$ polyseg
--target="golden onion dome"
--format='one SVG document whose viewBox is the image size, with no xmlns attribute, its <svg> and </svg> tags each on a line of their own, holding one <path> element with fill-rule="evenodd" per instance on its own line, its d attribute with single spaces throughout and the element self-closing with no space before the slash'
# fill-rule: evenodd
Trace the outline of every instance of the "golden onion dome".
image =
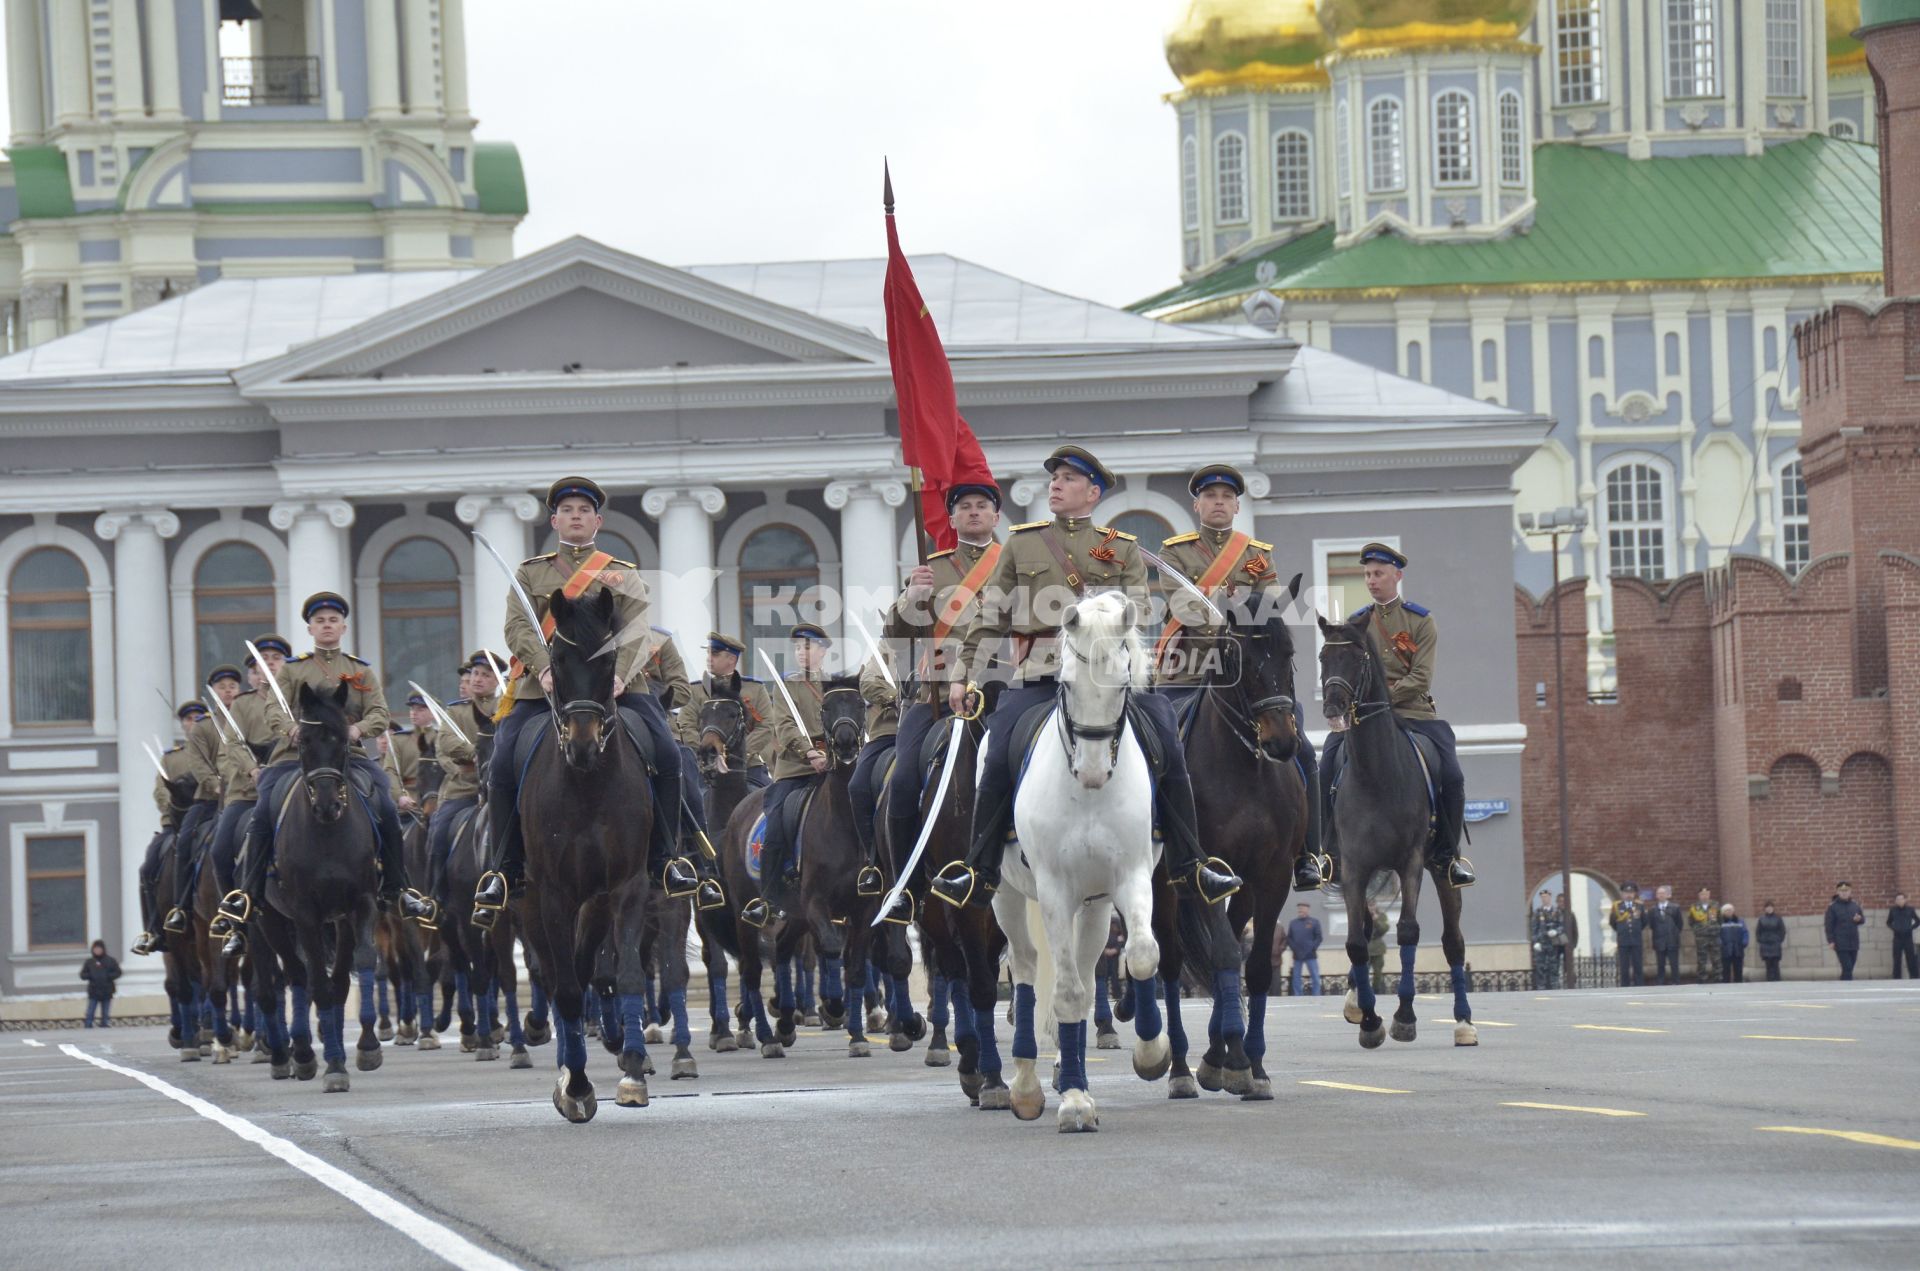
<svg viewBox="0 0 1920 1271">
<path fill-rule="evenodd" d="M 1341 53 L 1431 47 L 1451 47 L 1513 44 L 1536 10 L 1531 0 L 1319 0 L 1317 12 L 1321 23 Z"/>
<path fill-rule="evenodd" d="M 1866 72 L 1864 45 L 1851 34 L 1861 25 L 1860 0 L 1826 0 L 1826 50 L 1830 73 Z"/>
<path fill-rule="evenodd" d="M 1314 0 L 1186 0 L 1178 20 L 1167 33 L 1164 45 L 1168 64 L 1188 91 L 1223 90 L 1236 87 L 1257 88 L 1319 87 L 1328 81 L 1318 62 L 1332 48 L 1316 16 Z"/>
</svg>

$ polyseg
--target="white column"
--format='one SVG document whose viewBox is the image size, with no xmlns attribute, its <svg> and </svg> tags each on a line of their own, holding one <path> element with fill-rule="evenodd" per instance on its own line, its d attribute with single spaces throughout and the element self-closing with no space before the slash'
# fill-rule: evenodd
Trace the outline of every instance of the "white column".
<svg viewBox="0 0 1920 1271">
<path fill-rule="evenodd" d="M 119 948 L 130 942 L 141 929 L 138 875 L 146 844 L 158 827 L 158 816 L 151 794 L 155 773 L 141 745 L 173 736 L 171 671 L 166 564 L 163 540 L 177 534 L 181 524 L 173 513 L 157 508 L 110 510 L 96 518 L 94 529 L 99 538 L 114 543 L 113 648 L 115 693 L 117 701 L 117 753 L 122 917 Z"/>
<path fill-rule="evenodd" d="M 441 62 L 445 111 L 450 118 L 465 119 L 469 114 L 464 7 L 464 0 L 441 0 Z"/>
<path fill-rule="evenodd" d="M 147 91 L 143 63 L 137 0 L 112 0 L 110 11 L 113 84 L 116 116 L 125 119 L 145 117 Z"/>
<path fill-rule="evenodd" d="M 893 599 L 899 580 L 894 576 L 897 532 L 894 510 L 904 505 L 907 493 L 905 483 L 895 480 L 834 481 L 825 487 L 824 498 L 827 506 L 841 512 L 842 576 L 842 612 L 856 612 L 869 633 L 878 637 L 879 612 Z M 842 637 L 859 645 L 858 629 L 851 620 L 842 619 Z M 864 662 L 869 650 L 861 649 L 857 654 L 849 650 L 844 658 L 849 668 Z"/>
<path fill-rule="evenodd" d="M 365 10 L 366 49 L 369 83 L 369 116 L 376 118 L 397 116 L 401 111 L 399 63 L 399 42 L 395 0 L 369 0 Z"/>
<path fill-rule="evenodd" d="M 1247 486 L 1240 502 L 1240 512 L 1235 516 L 1234 526 L 1236 530 L 1257 537 L 1255 504 L 1269 495 L 1271 487 L 1269 476 L 1257 470 L 1249 469 L 1242 472 Z M 1159 545 L 1154 545 L 1156 552 Z"/>
<path fill-rule="evenodd" d="M 653 622 L 670 629 L 692 675 L 704 664 L 703 650 L 706 634 L 715 628 L 714 586 L 720 572 L 715 567 L 714 520 L 726 510 L 725 493 L 714 486 L 648 489 L 642 501 L 643 511 L 658 522 L 661 557 L 658 592 L 653 598 Z"/>
<path fill-rule="evenodd" d="M 40 58 L 41 43 L 38 5 L 15 1 L 6 5 L 6 39 L 8 66 L 11 139 L 14 144 L 28 145 L 37 143 L 45 126 L 42 114 L 42 70 Z"/>
<path fill-rule="evenodd" d="M 90 67 L 91 56 L 86 25 L 86 6 L 81 3 L 51 5 L 51 53 L 55 123 L 85 123 L 92 117 L 92 97 Z"/>
<path fill-rule="evenodd" d="M 527 493 L 468 494 L 456 502 L 456 515 L 461 522 L 471 526 L 488 540 L 510 567 L 516 567 L 529 555 L 527 526 L 538 517 L 542 503 Z M 499 652 L 504 652 L 504 623 L 510 590 L 508 577 L 478 544 L 474 544 L 472 607 L 468 623 L 468 649 L 483 647 Z"/>
<path fill-rule="evenodd" d="M 440 113 L 440 101 L 429 0 L 401 0 L 402 48 L 406 70 L 406 108 L 409 115 L 432 116 Z"/>
<path fill-rule="evenodd" d="M 299 616 L 299 607 L 307 597 L 322 590 L 347 595 L 351 574 L 347 563 L 348 531 L 356 516 L 352 505 L 336 499 L 276 503 L 269 510 L 269 524 L 288 535 L 288 606 L 283 618 L 283 631 L 298 644 L 304 625 Z"/>
<path fill-rule="evenodd" d="M 179 38 L 175 0 L 147 0 L 148 72 L 152 119 L 174 122 L 183 118 L 179 69 Z"/>
</svg>

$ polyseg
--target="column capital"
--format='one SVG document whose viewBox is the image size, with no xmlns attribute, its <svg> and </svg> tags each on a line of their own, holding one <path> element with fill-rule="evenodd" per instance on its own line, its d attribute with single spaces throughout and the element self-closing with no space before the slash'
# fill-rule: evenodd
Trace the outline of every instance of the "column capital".
<svg viewBox="0 0 1920 1271">
<path fill-rule="evenodd" d="M 342 500 L 281 501 L 270 506 L 268 520 L 273 527 L 284 532 L 290 530 L 297 521 L 312 518 L 324 518 L 336 529 L 346 529 L 354 523 L 355 511 L 352 505 Z"/>
<path fill-rule="evenodd" d="M 1024 508 L 1033 504 L 1047 489 L 1050 483 L 1050 478 L 1021 478 L 1013 483 L 1009 492 L 1010 499 L 1017 505 Z"/>
<path fill-rule="evenodd" d="M 509 510 L 518 521 L 531 522 L 537 519 L 542 506 L 540 500 L 530 494 L 522 492 L 483 493 L 464 494 L 454 505 L 457 519 L 466 524 L 474 526 L 485 512 L 495 509 Z"/>
<path fill-rule="evenodd" d="M 717 517 L 724 512 L 726 505 L 726 494 L 718 487 L 707 485 L 683 487 L 655 487 L 647 490 L 642 499 L 642 507 L 646 515 L 657 520 L 670 508 L 678 506 L 697 506 L 707 517 Z"/>
<path fill-rule="evenodd" d="M 1257 499 L 1264 498 L 1271 492 L 1271 482 L 1267 474 L 1258 470 L 1250 469 L 1243 472 L 1246 497 Z"/>
<path fill-rule="evenodd" d="M 146 525 L 161 539 L 171 538 L 180 531 L 180 522 L 175 514 L 165 508 L 136 507 L 120 509 L 111 509 L 98 515 L 94 524 L 94 533 L 103 540 L 114 541 L 128 528 L 137 525 Z"/>
<path fill-rule="evenodd" d="M 842 511 L 854 499 L 877 498 L 891 508 L 898 508 L 905 503 L 907 492 L 906 484 L 892 478 L 833 481 L 824 488 L 824 500 L 829 508 Z"/>
</svg>

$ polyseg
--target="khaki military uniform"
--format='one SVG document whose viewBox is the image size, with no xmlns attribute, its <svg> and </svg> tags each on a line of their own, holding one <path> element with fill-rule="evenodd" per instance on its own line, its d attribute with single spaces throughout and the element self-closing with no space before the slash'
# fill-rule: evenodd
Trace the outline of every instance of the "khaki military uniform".
<svg viewBox="0 0 1920 1271">
<path fill-rule="evenodd" d="M 691 700 L 692 694 L 684 661 L 671 637 L 671 632 L 653 626 L 650 653 L 644 665 L 644 674 L 648 687 L 670 714 L 683 710 Z"/>
<path fill-rule="evenodd" d="M 953 679 L 966 633 L 981 612 L 978 593 L 960 608 L 937 649 L 926 643 L 963 582 L 994 543 L 975 545 L 962 542 L 956 548 L 931 554 L 926 561 L 934 576 L 932 593 L 925 602 L 914 603 L 904 595 L 908 584 L 903 580 L 900 596 L 884 615 L 883 634 L 891 639 L 910 641 L 909 648 L 917 666 L 925 668 L 917 701 L 932 701 L 936 686 Z M 982 594 L 992 586 L 991 575 L 980 584 Z"/>
<path fill-rule="evenodd" d="M 198 721 L 189 731 L 183 746 L 189 771 L 196 777 L 195 801 L 217 801 L 221 794 L 219 759 L 224 737 L 228 731 L 224 724 L 216 724 L 213 714 Z"/>
<path fill-rule="evenodd" d="M 1431 690 L 1437 651 L 1437 627 L 1433 618 L 1423 607 L 1409 603 L 1397 596 L 1384 604 L 1371 604 L 1358 611 L 1348 620 L 1351 625 L 1365 625 L 1375 654 L 1385 672 L 1392 709 L 1399 718 L 1409 720 L 1432 720 L 1438 717 Z"/>
<path fill-rule="evenodd" d="M 320 695 L 330 697 L 344 680 L 350 687 L 343 711 L 349 723 L 358 726 L 363 741 L 376 738 L 388 730 L 390 719 L 384 692 L 368 663 L 342 650 L 315 650 L 288 660 L 278 674 L 278 682 L 287 702 L 296 712 L 299 708 L 299 690 L 304 684 Z M 269 763 L 297 759 L 297 751 L 289 739 L 292 723 L 269 691 L 266 707 L 268 724 L 276 746 Z"/>
<path fill-rule="evenodd" d="M 251 746 L 270 746 L 276 741 L 268 719 L 266 703 L 271 699 L 270 691 L 249 689 L 241 693 L 229 707 L 244 736 L 244 741 L 229 736 L 220 753 L 219 766 L 225 790 L 223 806 L 252 801 L 257 797 L 256 779 L 262 761 Z"/>
<path fill-rule="evenodd" d="M 497 705 L 497 696 L 484 696 L 477 699 L 456 701 L 447 707 L 447 713 L 468 740 L 464 741 L 450 730 L 445 730 L 439 739 L 435 758 L 445 773 L 438 796 L 443 806 L 456 800 L 477 797 L 480 791 L 477 764 L 477 743 L 482 734 L 490 734 L 494 731 L 493 718 Z"/>
<path fill-rule="evenodd" d="M 564 588 L 582 564 L 595 555 L 598 549 L 563 544 L 557 551 L 530 558 L 517 569 L 516 578 L 532 602 L 540 619 L 545 620 L 553 593 Z M 585 601 L 603 586 L 616 594 L 616 621 L 623 633 L 648 627 L 649 595 L 634 563 L 615 559 L 605 566 L 579 598 Z M 507 647 L 534 680 L 550 666 L 545 639 L 515 596 L 509 596 L 504 626 Z M 615 676 L 623 684 L 632 683 L 643 656 L 650 653 L 651 632 L 621 643 L 615 655 Z"/>
<path fill-rule="evenodd" d="M 773 690 L 759 679 L 741 675 L 740 698 L 747 714 L 748 731 L 744 743 L 744 761 L 747 768 L 770 767 L 777 746 L 773 718 L 783 708 L 772 701 Z M 700 680 L 691 682 L 689 702 L 674 719 L 675 736 L 682 742 L 697 749 L 699 745 L 699 713 L 705 703 L 713 698 L 713 677 L 704 673 Z"/>
<path fill-rule="evenodd" d="M 164 752 L 161 757 L 161 767 L 166 777 L 156 776 L 154 787 L 155 802 L 160 814 L 162 827 L 169 830 L 176 829 L 181 813 L 174 808 L 167 783 L 190 775 L 192 761 L 187 752 L 187 747 L 182 742 Z"/>
<path fill-rule="evenodd" d="M 824 744 L 822 710 L 826 684 L 823 678 L 799 678 L 801 672 L 794 672 L 785 679 L 786 690 L 800 716 L 798 725 L 783 701 L 774 706 L 773 725 L 777 747 L 770 776 L 776 781 L 815 775 L 806 753 Z"/>
<path fill-rule="evenodd" d="M 1199 658 L 1178 656 L 1186 632 L 1211 632 L 1216 624 L 1202 603 L 1174 578 L 1161 576 L 1158 585 L 1167 605 L 1167 617 L 1180 623 L 1180 629 L 1168 643 L 1159 681 L 1166 684 L 1196 684 L 1204 679 L 1205 666 Z M 1272 561 L 1272 544 L 1250 538 L 1230 565 L 1225 578 L 1210 594 L 1225 613 L 1228 605 L 1282 585 Z M 1209 571 L 1236 531 L 1204 529 L 1165 539 L 1160 552 L 1162 559 L 1196 585 Z"/>
<path fill-rule="evenodd" d="M 421 755 L 417 738 L 411 730 L 405 731 L 395 728 L 388 733 L 389 753 L 400 787 L 396 794 L 402 791 L 416 797 L 419 787 Z"/>
<path fill-rule="evenodd" d="M 1014 526 L 981 602 L 980 613 L 964 637 L 961 659 L 972 680 L 982 678 L 986 664 L 982 659 L 1010 637 L 1013 647 L 1007 652 L 1017 678 L 1030 681 L 1058 674 L 1057 632 L 1066 609 L 1082 596 L 1117 588 L 1144 605 L 1147 593 L 1145 567 L 1134 536 L 1093 523 L 1090 518 L 1058 518 Z M 1048 536 L 1055 538 L 1066 557 L 1065 569 L 1048 546 Z"/>
<path fill-rule="evenodd" d="M 895 734 L 898 729 L 900 717 L 899 695 L 895 683 L 888 679 L 879 662 L 880 654 L 871 656 L 863 668 L 859 680 L 859 689 L 863 700 L 867 703 L 866 724 L 867 744 Z M 891 658 L 887 667 L 891 671 Z"/>
</svg>

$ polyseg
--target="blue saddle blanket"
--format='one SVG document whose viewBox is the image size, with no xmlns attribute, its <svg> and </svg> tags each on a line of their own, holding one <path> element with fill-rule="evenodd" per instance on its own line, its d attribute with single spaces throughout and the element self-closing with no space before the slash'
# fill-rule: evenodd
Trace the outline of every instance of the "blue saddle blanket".
<svg viewBox="0 0 1920 1271">
<path fill-rule="evenodd" d="M 1426 736 L 1401 728 L 1400 732 L 1413 748 L 1423 775 L 1428 803 L 1430 826 L 1437 820 L 1438 802 L 1437 775 L 1440 769 L 1440 756 L 1436 743 Z M 1338 750 L 1337 756 L 1330 770 L 1323 771 L 1322 776 L 1327 784 L 1330 801 L 1337 802 L 1340 785 L 1350 758 L 1348 747 L 1343 744 Z"/>
</svg>

